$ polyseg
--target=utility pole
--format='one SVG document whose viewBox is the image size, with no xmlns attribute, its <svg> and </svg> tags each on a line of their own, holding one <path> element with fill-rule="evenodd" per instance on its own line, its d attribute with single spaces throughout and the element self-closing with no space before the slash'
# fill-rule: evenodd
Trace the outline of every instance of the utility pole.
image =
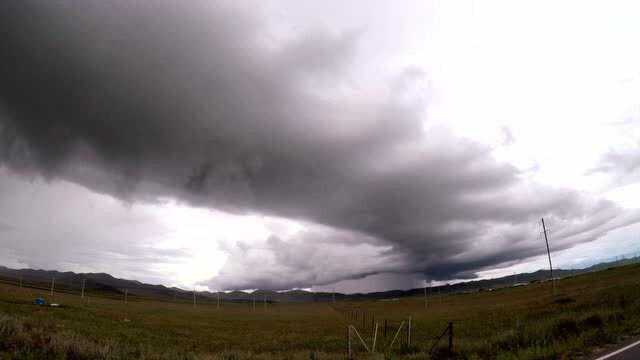
<svg viewBox="0 0 640 360">
<path fill-rule="evenodd" d="M 265 294 L 264 296 L 264 300 L 263 298 L 264 303 L 263 301 L 264 307 L 265 312 L 267 308 L 267 298 Z"/>
<path fill-rule="evenodd" d="M 219 309 L 220 307 L 220 292 L 218 292 L 217 295 L 217 304 L 216 308 Z"/>
<path fill-rule="evenodd" d="M 129 289 L 125 289 L 124 292 L 124 303 L 127 304 L 128 290 Z"/>
<path fill-rule="evenodd" d="M 427 293 L 427 287 L 425 283 L 424 292 L 424 304 L 425 310 L 428 306 Z"/>
<path fill-rule="evenodd" d="M 253 295 L 253 310 L 255 313 L 256 307 L 255 292 Z"/>
<path fill-rule="evenodd" d="M 23 278 L 21 274 L 19 279 L 20 287 L 21 289 L 23 286 Z"/>
<path fill-rule="evenodd" d="M 54 295 L 55 279 L 55 277 L 53 277 L 52 280 L 50 294 L 52 298 Z"/>
<path fill-rule="evenodd" d="M 545 223 L 543 217 L 541 220 L 543 228 L 544 238 L 545 238 L 546 246 L 548 254 L 548 257 L 550 269 L 550 276 L 552 284 L 554 296 L 555 294 L 555 281 L 553 275 L 553 270 L 548 240 L 547 232 Z"/>
<path fill-rule="evenodd" d="M 81 294 L 81 298 L 84 298 L 85 293 L 85 289 L 86 279 L 83 279 L 82 281 Z"/>
<path fill-rule="evenodd" d="M 195 309 L 196 305 L 196 292 L 194 288 L 193 293 L 193 306 Z"/>
</svg>

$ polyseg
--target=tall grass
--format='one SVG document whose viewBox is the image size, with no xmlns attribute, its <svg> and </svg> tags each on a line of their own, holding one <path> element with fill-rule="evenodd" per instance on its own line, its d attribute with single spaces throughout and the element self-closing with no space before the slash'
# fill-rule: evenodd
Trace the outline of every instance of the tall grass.
<svg viewBox="0 0 640 360">
<path fill-rule="evenodd" d="M 436 345 L 432 354 L 427 354 L 434 344 L 433 338 L 439 335 L 451 320 L 454 325 L 454 357 L 460 359 L 551 359 L 578 358 L 603 345 L 619 341 L 626 336 L 640 336 L 640 266 L 627 266 L 621 268 L 584 275 L 560 281 L 554 297 L 549 284 L 544 283 L 489 292 L 432 297 L 426 309 L 422 298 L 404 298 L 397 302 L 357 301 L 336 303 L 275 304 L 252 311 L 250 306 L 242 304 L 224 304 L 221 310 L 205 305 L 194 308 L 190 305 L 148 301 L 131 301 L 127 304 L 113 299 L 93 298 L 88 304 L 74 294 L 56 294 L 55 300 L 63 304 L 63 308 L 38 307 L 30 303 L 35 296 L 47 296 L 45 291 L 0 285 L 0 358 L 33 359 L 209 359 L 241 360 L 248 359 L 343 359 L 346 355 L 346 326 L 352 323 L 370 345 L 373 335 L 372 329 L 343 315 L 354 309 L 371 313 L 380 325 L 384 319 L 397 323 L 412 316 L 412 345 L 390 347 L 391 336 L 383 337 L 378 332 L 377 345 L 378 355 L 366 354 L 355 340 L 352 347 L 356 358 L 424 358 L 439 359 L 448 357 L 445 343 Z"/>
</svg>

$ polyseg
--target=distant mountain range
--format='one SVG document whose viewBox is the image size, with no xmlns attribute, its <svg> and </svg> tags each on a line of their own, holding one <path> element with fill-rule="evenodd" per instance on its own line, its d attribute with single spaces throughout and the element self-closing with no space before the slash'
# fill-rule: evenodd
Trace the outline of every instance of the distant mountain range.
<svg viewBox="0 0 640 360">
<path fill-rule="evenodd" d="M 24 285 L 48 290 L 54 277 L 56 291 L 67 292 L 79 292 L 82 286 L 82 282 L 85 281 L 85 291 L 89 294 L 111 297 L 121 297 L 126 289 L 130 297 L 149 298 L 164 301 L 192 301 L 193 293 L 182 289 L 160 285 L 152 285 L 133 280 L 119 279 L 105 273 L 80 273 L 25 269 L 12 269 L 0 266 L 0 281 L 19 284 L 21 280 Z M 251 293 L 242 291 L 236 291 L 220 294 L 222 301 L 243 302 L 250 302 L 254 299 L 258 302 L 324 302 L 331 301 L 333 297 L 337 300 L 380 299 L 378 300 L 423 295 L 424 288 L 417 288 L 408 290 L 396 290 L 380 292 L 348 294 L 294 290 L 279 292 L 267 290 L 258 290 Z M 449 285 L 443 285 L 431 288 L 429 292 L 444 294 L 472 292 L 507 287 L 518 284 L 549 280 L 549 270 L 539 270 L 531 273 L 524 273 L 492 279 L 468 281 Z M 561 269 L 554 270 L 554 277 L 561 278 L 623 265 L 640 262 L 639 256 L 631 258 L 601 263 L 582 269 L 565 270 Z M 198 302 L 217 302 L 218 293 L 205 292 L 197 292 Z"/>
</svg>

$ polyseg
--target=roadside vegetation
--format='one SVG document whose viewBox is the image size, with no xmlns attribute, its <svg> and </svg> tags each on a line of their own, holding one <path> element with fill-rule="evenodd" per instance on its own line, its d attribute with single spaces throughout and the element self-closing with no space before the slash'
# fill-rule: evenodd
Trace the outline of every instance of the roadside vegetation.
<svg viewBox="0 0 640 360">
<path fill-rule="evenodd" d="M 214 303 L 194 306 L 188 302 L 128 301 L 104 298 L 90 294 L 87 301 L 76 294 L 55 294 L 54 299 L 44 290 L 0 283 L 0 358 L 7 359 L 233 359 L 344 359 L 347 355 L 347 324 L 353 324 L 367 344 L 372 345 L 374 323 L 398 323 L 411 317 L 412 329 L 410 345 L 397 341 L 391 349 L 393 330 L 385 338 L 379 328 L 375 355 L 367 354 L 359 339 L 352 342 L 354 358 L 444 358 L 448 357 L 446 340 L 434 346 L 434 340 L 452 321 L 454 328 L 454 357 L 462 359 L 571 359 L 583 357 L 602 346 L 618 342 L 627 337 L 640 335 L 640 264 L 586 274 L 557 281 L 554 295 L 551 282 L 530 284 L 525 286 L 466 294 L 429 296 L 427 305 L 422 297 L 402 298 L 395 301 L 350 301 L 331 303 L 276 304 L 258 305 L 224 303 L 219 310 Z M 33 305 L 36 296 L 63 305 L 57 308 Z M 370 314 L 365 323 L 349 316 L 355 312 Z"/>
</svg>

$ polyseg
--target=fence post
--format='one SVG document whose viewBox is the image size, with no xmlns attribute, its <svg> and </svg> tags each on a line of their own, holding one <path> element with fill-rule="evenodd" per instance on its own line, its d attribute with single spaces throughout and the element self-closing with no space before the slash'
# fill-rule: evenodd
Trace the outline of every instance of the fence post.
<svg viewBox="0 0 640 360">
<path fill-rule="evenodd" d="M 451 322 L 449 322 L 449 340 L 448 349 L 449 355 L 453 355 L 453 323 Z"/>
<path fill-rule="evenodd" d="M 351 326 L 348 326 L 348 359 L 351 360 L 352 358 L 352 354 L 351 337 Z"/>
<path fill-rule="evenodd" d="M 389 347 L 389 350 L 391 350 L 398 336 L 401 331 L 403 326 L 404 326 L 404 322 L 403 320 L 400 324 L 400 325 Z"/>
<path fill-rule="evenodd" d="M 411 320 L 412 320 L 410 315 L 408 322 L 408 328 L 407 345 L 410 346 L 411 344 L 411 327 L 412 323 Z"/>
<path fill-rule="evenodd" d="M 361 336 L 355 327 L 351 326 L 351 327 L 359 339 L 360 339 L 361 343 L 367 352 L 371 352 L 370 348 L 368 347 L 366 343 Z"/>
<path fill-rule="evenodd" d="M 379 323 L 375 323 L 375 327 L 374 334 L 373 342 L 371 352 L 374 353 L 375 353 L 375 349 L 377 340 L 378 324 Z"/>
</svg>

